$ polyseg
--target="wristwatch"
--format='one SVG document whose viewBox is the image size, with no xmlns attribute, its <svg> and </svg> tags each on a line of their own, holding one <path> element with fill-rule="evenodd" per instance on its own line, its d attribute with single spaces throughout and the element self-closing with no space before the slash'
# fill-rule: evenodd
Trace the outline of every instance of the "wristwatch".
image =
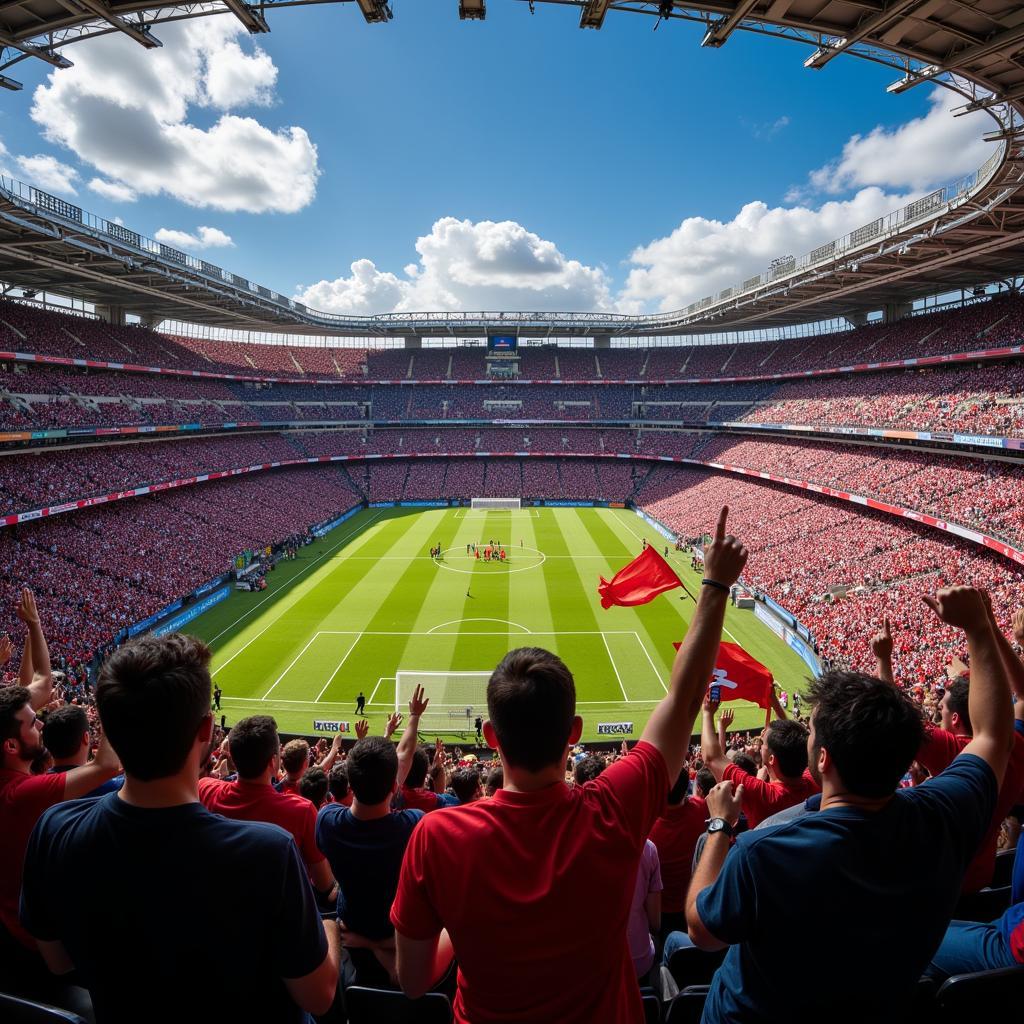
<svg viewBox="0 0 1024 1024">
<path fill-rule="evenodd" d="M 721 832 L 731 838 L 735 835 L 735 829 L 726 820 L 720 817 L 716 817 L 708 820 L 706 832 L 711 835 Z"/>
</svg>

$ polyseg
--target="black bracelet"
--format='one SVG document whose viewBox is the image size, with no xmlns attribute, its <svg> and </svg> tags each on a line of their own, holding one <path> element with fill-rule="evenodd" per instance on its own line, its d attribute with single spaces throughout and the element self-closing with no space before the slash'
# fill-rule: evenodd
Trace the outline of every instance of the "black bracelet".
<svg viewBox="0 0 1024 1024">
<path fill-rule="evenodd" d="M 730 592 L 730 587 L 718 581 L 708 578 L 703 578 L 701 582 L 701 586 L 710 586 L 728 593 Z"/>
</svg>

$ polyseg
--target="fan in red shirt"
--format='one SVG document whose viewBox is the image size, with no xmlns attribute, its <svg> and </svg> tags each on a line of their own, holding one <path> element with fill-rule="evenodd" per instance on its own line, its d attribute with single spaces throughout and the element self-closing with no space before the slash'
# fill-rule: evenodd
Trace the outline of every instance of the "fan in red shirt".
<svg viewBox="0 0 1024 1024">
<path fill-rule="evenodd" d="M 309 753 L 310 749 L 307 741 L 302 739 L 294 739 L 285 744 L 280 753 L 280 767 L 285 771 L 285 777 L 276 782 L 275 787 L 279 792 L 299 794 L 299 783 L 304 772 L 310 763 Z"/>
<path fill-rule="evenodd" d="M 727 509 L 723 509 L 705 563 L 706 578 L 687 637 L 674 662 L 669 693 L 652 713 L 639 744 L 594 781 L 569 789 L 564 778 L 568 750 L 582 735 L 571 672 L 555 655 L 534 647 L 511 651 L 494 671 L 488 685 L 487 743 L 499 752 L 504 768 L 504 787 L 490 799 L 422 818 L 406 850 L 392 918 L 396 931 L 398 977 L 404 992 L 417 999 L 446 971 L 454 952 L 460 966 L 454 1012 L 459 1024 L 558 1020 L 559 1024 L 642 1024 L 644 1013 L 625 933 L 638 865 L 649 831 L 663 810 L 669 786 L 682 769 L 695 716 L 714 665 L 730 589 L 745 565 L 747 550 L 725 531 Z"/>
<path fill-rule="evenodd" d="M 667 806 L 652 828 L 649 837 L 657 848 L 663 885 L 662 906 L 662 933 L 666 934 L 673 930 L 685 930 L 685 899 L 691 876 L 693 858 L 698 839 L 705 832 L 708 814 L 705 797 L 715 783 L 714 775 L 706 769 L 701 769 L 695 781 L 696 796 L 686 796 L 690 778 L 688 769 L 684 767 L 668 796 Z"/>
<path fill-rule="evenodd" d="M 295 793 L 278 792 L 271 783 L 278 770 L 281 752 L 276 722 L 272 717 L 259 715 L 240 720 L 232 729 L 228 737 L 229 751 L 238 773 L 238 781 L 231 782 L 207 778 L 199 779 L 198 798 L 207 809 L 236 820 L 268 822 L 279 826 L 292 834 L 318 895 L 327 902 L 336 884 L 330 867 L 315 841 L 317 809 L 309 800 Z"/>
<path fill-rule="evenodd" d="M 940 704 L 940 726 L 928 729 L 916 759 L 933 776 L 947 769 L 974 737 L 968 709 L 969 677 L 965 675 L 956 679 L 948 686 Z M 962 887 L 963 893 L 975 893 L 991 883 L 995 866 L 999 829 L 1010 810 L 1024 799 L 1024 738 L 1019 731 L 1014 731 L 1012 747 L 989 830 L 965 874 Z M 990 602 L 985 599 L 1003 664 L 1017 697 L 1017 714 L 1024 714 L 1024 667 L 995 620 Z M 892 660 L 892 638 L 889 621 L 886 617 L 880 632 L 871 640 L 871 647 L 877 661 L 880 677 L 894 683 Z"/>
<path fill-rule="evenodd" d="M 751 829 L 772 815 L 803 801 L 820 790 L 808 772 L 807 736 L 809 732 L 801 723 L 783 718 L 771 722 L 761 735 L 762 774 L 754 777 L 728 759 L 725 753 L 725 732 L 735 716 L 731 708 L 722 712 L 718 733 L 715 729 L 714 714 L 717 706 L 707 700 L 704 705 L 702 736 L 702 758 L 718 781 L 728 780 L 744 787 L 742 807 Z"/>
</svg>

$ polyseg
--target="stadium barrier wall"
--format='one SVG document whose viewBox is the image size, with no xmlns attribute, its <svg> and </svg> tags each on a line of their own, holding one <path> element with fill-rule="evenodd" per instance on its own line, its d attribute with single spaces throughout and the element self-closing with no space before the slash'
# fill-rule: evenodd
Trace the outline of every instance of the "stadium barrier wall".
<svg viewBox="0 0 1024 1024">
<path fill-rule="evenodd" d="M 824 368 L 768 374 L 678 378 L 592 378 L 588 379 L 492 378 L 428 378 L 416 379 L 288 377 L 175 368 L 11 351 L 0 351 L 0 361 L 12 361 L 170 376 L 266 383 L 363 386 L 375 384 L 406 386 L 447 384 L 475 385 L 510 384 L 571 386 L 580 385 L 652 385 L 703 384 L 801 379 L 811 377 L 871 372 L 883 370 L 939 366 L 966 362 L 1004 359 L 1024 354 L 1024 344 L 959 353 L 950 353 L 896 360 L 860 363 Z"/>
<path fill-rule="evenodd" d="M 824 485 L 723 463 L 672 456 L 657 456 L 634 453 L 498 452 L 469 451 L 441 453 L 435 452 L 322 456 L 278 461 L 201 474 L 191 477 L 153 483 L 135 488 L 77 499 L 50 506 L 0 516 L 0 528 L 99 505 L 204 482 L 279 468 L 340 462 L 364 463 L 380 460 L 431 458 L 496 458 L 619 459 L 703 467 L 745 476 L 819 494 L 884 512 L 894 517 L 909 519 L 991 550 L 1024 566 L 1024 551 L 1000 539 L 963 525 L 912 509 L 899 507 L 868 496 L 843 491 Z M 395 502 L 375 503 L 368 507 L 393 507 Z"/>
<path fill-rule="evenodd" d="M 179 629 L 231 595 L 233 588 L 229 585 L 224 585 L 182 613 L 155 627 L 152 632 L 156 636 L 161 636 Z"/>
<path fill-rule="evenodd" d="M 347 510 L 340 516 L 326 523 L 311 528 L 310 532 L 318 538 L 322 538 L 330 532 L 345 522 L 366 506 L 366 502 L 360 502 Z"/>
</svg>

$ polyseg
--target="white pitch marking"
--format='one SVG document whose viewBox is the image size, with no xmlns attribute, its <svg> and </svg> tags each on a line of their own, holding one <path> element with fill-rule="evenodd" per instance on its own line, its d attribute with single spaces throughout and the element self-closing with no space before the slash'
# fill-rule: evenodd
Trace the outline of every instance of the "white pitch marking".
<svg viewBox="0 0 1024 1024">
<path fill-rule="evenodd" d="M 630 630 L 585 631 L 571 630 L 552 631 L 534 630 L 530 634 L 539 636 L 586 635 L 632 635 L 634 631 Z M 378 636 L 443 636 L 455 634 L 438 634 L 427 631 L 368 631 L 361 631 L 361 635 Z M 319 635 L 354 635 L 360 631 L 332 630 L 322 630 Z M 483 631 L 465 635 L 480 636 L 508 636 L 507 631 Z"/>
<path fill-rule="evenodd" d="M 375 696 L 382 682 L 386 680 L 394 680 L 396 677 L 379 677 L 379 678 L 367 702 L 367 705 L 372 704 Z"/>
<path fill-rule="evenodd" d="M 617 679 L 625 701 L 629 702 L 628 694 L 627 695 L 615 662 L 608 644 L 606 636 L 602 632 L 601 636 Z"/>
<path fill-rule="evenodd" d="M 210 673 L 214 676 L 232 661 L 290 610 L 298 602 L 294 602 L 282 610 L 280 614 L 272 620 L 224 662 Z M 292 583 L 338 547 L 357 532 L 366 528 L 381 514 L 381 510 L 365 522 L 362 526 L 346 535 L 335 545 L 312 562 L 293 577 Z M 282 597 L 277 593 L 272 593 L 255 605 L 236 620 L 232 625 L 227 627 L 210 640 L 210 644 L 231 629 L 263 604 L 275 597 Z"/>
<path fill-rule="evenodd" d="M 668 689 L 652 659 L 650 654 L 638 633 L 634 632 L 637 641 L 650 664 L 659 682 L 667 694 Z"/>
<path fill-rule="evenodd" d="M 320 698 L 340 670 L 345 661 L 358 642 L 363 633 L 359 633 L 355 638 L 343 657 L 319 693 L 315 702 L 319 702 Z M 321 635 L 318 632 L 317 636 Z"/>
<path fill-rule="evenodd" d="M 493 618 L 482 617 L 478 618 L 467 618 L 456 620 L 452 620 L 435 626 L 427 631 L 427 635 L 435 634 L 435 631 L 440 630 L 444 627 L 449 625 L 473 622 L 494 622 L 505 623 L 510 626 L 514 626 L 519 629 L 528 634 L 532 632 L 530 629 L 520 624 L 498 618 Z M 485 635 L 475 633 L 467 635 Z M 441 634 L 444 635 L 459 635 L 457 634 Z"/>
<path fill-rule="evenodd" d="M 271 692 L 298 661 L 309 647 L 310 647 L 320 634 L 315 633 L 297 655 L 284 671 L 277 679 L 263 696 L 262 700 L 266 700 Z"/>
</svg>

